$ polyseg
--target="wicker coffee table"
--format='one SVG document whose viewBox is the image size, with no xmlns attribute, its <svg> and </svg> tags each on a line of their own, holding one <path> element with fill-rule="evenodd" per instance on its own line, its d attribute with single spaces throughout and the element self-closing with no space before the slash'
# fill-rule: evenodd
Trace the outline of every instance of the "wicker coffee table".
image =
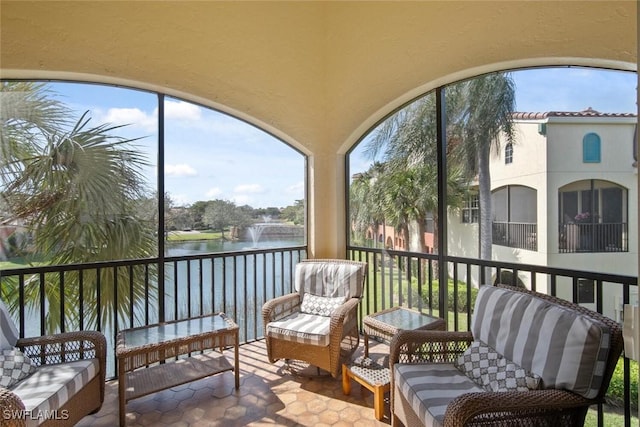
<svg viewBox="0 0 640 427">
<path fill-rule="evenodd" d="M 222 313 L 183 320 L 123 330 L 117 335 L 116 353 L 118 365 L 120 426 L 124 426 L 126 422 L 125 404 L 130 400 L 165 389 L 223 372 L 232 370 L 235 374 L 235 388 L 239 389 L 238 325 L 224 314 Z M 221 352 L 225 347 L 234 347 L 234 363 L 233 366 Z M 221 351 L 204 351 L 219 349 Z"/>
<path fill-rule="evenodd" d="M 425 314 L 418 311 L 409 309 L 402 307 L 392 307 L 392 308 L 377 312 L 367 316 L 363 320 L 363 326 L 365 350 L 365 357 L 368 357 L 369 351 L 369 337 L 376 337 L 388 342 L 400 329 L 409 330 L 446 330 L 446 324 L 443 319 Z"/>
</svg>

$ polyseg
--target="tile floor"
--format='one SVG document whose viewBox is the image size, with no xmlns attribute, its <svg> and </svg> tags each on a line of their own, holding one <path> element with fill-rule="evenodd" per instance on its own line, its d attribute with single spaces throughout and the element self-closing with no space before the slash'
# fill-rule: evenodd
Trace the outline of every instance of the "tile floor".
<svg viewBox="0 0 640 427">
<path fill-rule="evenodd" d="M 341 379 L 334 379 L 328 375 L 318 375 L 317 369 L 294 363 L 288 369 L 282 360 L 270 365 L 267 359 L 264 340 L 240 346 L 240 389 L 235 391 L 233 372 L 227 372 L 133 400 L 127 404 L 127 426 L 170 426 L 174 427 L 235 426 L 382 426 L 390 424 L 388 401 L 386 403 L 384 420 L 378 422 L 374 416 L 372 393 L 352 381 L 351 396 L 345 396 L 342 391 Z M 118 426 L 118 392 L 117 381 L 108 381 L 106 385 L 106 397 L 102 408 L 98 413 L 84 418 L 77 426 L 84 427 Z M 385 344 L 374 344 L 372 340 L 370 354 L 374 358 L 381 358 L 389 351 Z M 362 344 L 353 357 L 362 356 Z M 230 351 L 227 357 L 233 357 Z"/>
</svg>

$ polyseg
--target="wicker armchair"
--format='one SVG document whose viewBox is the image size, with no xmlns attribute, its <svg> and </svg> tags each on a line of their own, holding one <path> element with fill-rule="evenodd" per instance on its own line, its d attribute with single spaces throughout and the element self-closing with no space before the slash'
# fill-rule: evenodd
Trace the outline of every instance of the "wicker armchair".
<svg viewBox="0 0 640 427">
<path fill-rule="evenodd" d="M 79 331 L 62 333 L 39 337 L 23 338 L 15 340 L 10 337 L 10 343 L 21 350 L 24 355 L 28 356 L 37 368 L 35 373 L 10 389 L 0 387 L 0 425 L 10 427 L 38 425 L 47 427 L 58 426 L 73 426 L 85 416 L 98 411 L 101 407 L 105 396 L 106 340 L 102 333 L 95 331 Z M 77 375 L 84 375 L 89 364 L 91 369 L 96 371 L 95 377 L 86 380 L 69 379 L 67 372 Z M 66 402 L 58 407 L 54 406 L 60 397 L 56 394 L 46 398 L 47 391 L 61 389 L 64 396 L 68 396 Z M 5 311 L 5 317 L 0 312 L 0 321 L 5 322 L 11 321 Z M 41 400 L 45 399 L 38 408 L 28 405 Z M 26 405 L 21 396 L 29 396 L 29 404 Z"/>
<path fill-rule="evenodd" d="M 367 263 L 345 260 L 323 259 L 319 260 L 304 260 L 297 264 L 295 272 L 295 292 L 265 302 L 262 311 L 265 329 L 266 344 L 269 361 L 273 363 L 280 359 L 290 359 L 303 361 L 327 371 L 336 379 L 339 375 L 342 362 L 353 354 L 359 343 L 359 335 L 357 323 L 357 307 L 362 296 L 363 284 L 367 269 Z"/>
<path fill-rule="evenodd" d="M 608 338 L 602 348 L 607 347 L 607 354 L 604 360 L 598 360 L 598 381 L 590 383 L 592 396 L 586 397 L 576 392 L 568 390 L 569 386 L 552 388 L 542 376 L 540 389 L 525 391 L 488 391 L 484 390 L 464 391 L 466 376 L 457 372 L 453 364 L 477 338 L 473 325 L 470 332 L 413 331 L 407 330 L 401 331 L 393 338 L 390 349 L 392 425 L 415 426 L 419 425 L 468 426 L 582 426 L 589 406 L 603 401 L 612 375 L 621 353 L 623 344 L 620 324 L 602 315 L 561 299 L 525 290 L 499 285 L 500 288 L 533 296 L 562 308 L 564 314 L 569 313 L 591 319 L 599 325 L 605 325 L 603 330 L 608 331 Z M 401 384 L 399 367 L 418 364 L 425 375 L 418 380 L 413 370 L 412 387 L 418 387 L 420 397 L 407 392 L 407 383 Z M 508 325 L 509 320 L 515 323 L 512 317 L 503 319 L 504 330 L 493 322 L 490 334 L 495 336 L 512 326 Z M 531 359 L 531 354 L 539 350 L 540 343 L 535 350 L 525 347 L 525 358 Z M 555 356 L 547 364 L 559 363 L 558 348 L 553 346 Z M 546 324 L 539 336 L 550 335 L 552 326 Z M 425 378 L 431 374 L 429 370 L 437 371 L 441 379 Z M 578 365 L 576 358 L 569 362 Z M 438 381 L 441 385 L 427 385 Z M 474 323 L 478 319 L 474 311 Z M 499 318 L 490 314 L 492 320 Z M 424 415 L 428 410 L 432 415 Z M 448 380 L 444 373 L 449 372 Z M 549 346 L 547 354 L 553 349 Z"/>
</svg>

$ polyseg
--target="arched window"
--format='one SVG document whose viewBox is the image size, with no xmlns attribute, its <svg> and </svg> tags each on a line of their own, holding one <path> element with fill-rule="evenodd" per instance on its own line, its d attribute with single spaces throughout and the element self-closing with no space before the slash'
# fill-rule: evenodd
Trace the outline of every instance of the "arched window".
<svg viewBox="0 0 640 427">
<path fill-rule="evenodd" d="M 505 164 L 511 164 L 513 161 L 513 145 L 512 143 L 508 143 L 505 147 Z"/>
<path fill-rule="evenodd" d="M 599 136 L 595 133 L 589 133 L 584 136 L 583 141 L 583 163 L 601 163 L 601 141 Z"/>
</svg>

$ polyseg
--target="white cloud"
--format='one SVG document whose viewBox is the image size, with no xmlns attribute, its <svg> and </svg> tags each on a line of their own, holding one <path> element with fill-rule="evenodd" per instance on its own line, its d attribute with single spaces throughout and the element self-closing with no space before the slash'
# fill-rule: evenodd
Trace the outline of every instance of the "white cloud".
<svg viewBox="0 0 640 427">
<path fill-rule="evenodd" d="M 187 164 L 179 164 L 173 165 L 169 164 L 165 164 L 165 175 L 170 176 L 177 177 L 192 176 L 196 176 L 197 172 L 194 168 Z"/>
<path fill-rule="evenodd" d="M 253 193 L 251 194 L 263 193 L 265 192 L 264 188 L 259 184 L 243 184 L 235 187 L 234 190 L 235 193 Z"/>
<path fill-rule="evenodd" d="M 188 120 L 193 121 L 197 121 L 201 119 L 201 107 L 194 104 L 182 101 L 170 101 L 166 100 L 164 105 L 165 109 L 165 119 Z M 157 115 L 157 109 L 154 114 Z"/>
<path fill-rule="evenodd" d="M 217 187 L 213 187 L 206 191 L 205 195 L 209 198 L 211 199 L 216 197 L 223 193 L 221 189 Z"/>
<path fill-rule="evenodd" d="M 150 115 L 137 108 L 109 108 L 104 117 L 99 119 L 100 122 L 115 125 L 130 125 L 137 126 L 149 131 L 157 130 L 157 119 L 155 115 Z"/>
</svg>

